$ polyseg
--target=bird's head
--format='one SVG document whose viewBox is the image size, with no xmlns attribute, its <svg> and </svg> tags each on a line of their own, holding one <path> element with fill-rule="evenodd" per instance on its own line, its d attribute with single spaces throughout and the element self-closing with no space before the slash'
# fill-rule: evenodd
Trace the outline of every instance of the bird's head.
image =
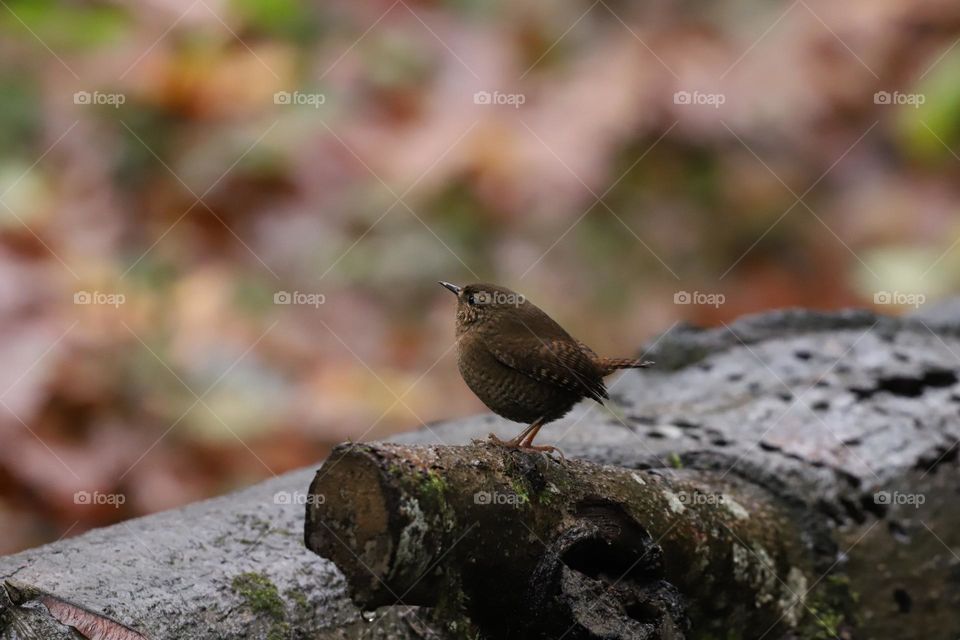
<svg viewBox="0 0 960 640">
<path fill-rule="evenodd" d="M 458 300 L 457 311 L 457 327 L 458 335 L 473 326 L 481 324 L 506 312 L 523 306 L 526 302 L 525 297 L 504 287 L 491 284 L 481 283 L 471 284 L 461 287 L 441 280 L 440 284 L 456 295 Z"/>
</svg>

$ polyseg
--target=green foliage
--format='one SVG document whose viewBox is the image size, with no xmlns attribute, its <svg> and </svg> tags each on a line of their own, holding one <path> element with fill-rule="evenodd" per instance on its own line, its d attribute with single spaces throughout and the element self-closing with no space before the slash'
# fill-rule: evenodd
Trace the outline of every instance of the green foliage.
<svg viewBox="0 0 960 640">
<path fill-rule="evenodd" d="M 956 148 L 960 143 L 960 84 L 956 80 L 960 71 L 960 50 L 953 50 L 931 68 L 927 76 L 913 89 L 907 90 L 922 96 L 923 103 L 918 106 L 907 104 L 897 106 L 898 126 L 907 149 L 920 158 L 951 164 L 956 161 Z"/>
<path fill-rule="evenodd" d="M 299 2 L 295 0 L 231 0 L 231 10 L 243 19 L 251 28 L 272 36 L 302 42 L 310 41 L 319 35 L 321 25 L 312 3 Z"/>
<path fill-rule="evenodd" d="M 5 158 L 14 154 L 26 154 L 39 134 L 41 127 L 40 117 L 41 113 L 38 107 L 38 97 L 34 83 L 23 76 L 1 75 L 0 80 L 0 139 L 0 153 Z"/>
<path fill-rule="evenodd" d="M 30 40 L 38 37 L 51 47 L 65 47 L 73 49 L 85 49 L 103 46 L 116 42 L 123 36 L 129 21 L 126 13 L 114 6 L 104 3 L 68 3 L 51 0 L 10 0 L 7 4 L 9 11 L 0 11 L 0 30 Z"/>
</svg>

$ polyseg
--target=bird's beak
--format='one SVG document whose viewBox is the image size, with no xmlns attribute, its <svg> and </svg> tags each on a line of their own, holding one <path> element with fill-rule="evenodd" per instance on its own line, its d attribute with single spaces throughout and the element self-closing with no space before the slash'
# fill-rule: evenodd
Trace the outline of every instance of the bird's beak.
<svg viewBox="0 0 960 640">
<path fill-rule="evenodd" d="M 444 281 L 439 281 L 439 284 L 447 289 L 456 295 L 460 296 L 459 295 L 462 289 L 458 286 Z"/>
</svg>

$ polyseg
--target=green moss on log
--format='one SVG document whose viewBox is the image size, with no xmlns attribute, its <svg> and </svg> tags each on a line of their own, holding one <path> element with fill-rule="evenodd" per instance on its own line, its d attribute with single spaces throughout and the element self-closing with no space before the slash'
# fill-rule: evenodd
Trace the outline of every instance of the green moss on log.
<svg viewBox="0 0 960 640">
<path fill-rule="evenodd" d="M 267 640 L 282 640 L 291 637 L 292 628 L 286 620 L 286 614 L 284 602 L 275 584 L 263 574 L 252 572 L 248 572 L 237 575 L 233 579 L 231 585 L 233 589 L 244 601 L 247 606 L 252 610 L 267 617 L 272 623 L 267 634 Z"/>
</svg>

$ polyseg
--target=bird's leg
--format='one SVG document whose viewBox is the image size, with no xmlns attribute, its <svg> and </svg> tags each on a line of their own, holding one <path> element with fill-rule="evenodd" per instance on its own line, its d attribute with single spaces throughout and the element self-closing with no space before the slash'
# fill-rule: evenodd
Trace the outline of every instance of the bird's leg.
<svg viewBox="0 0 960 640">
<path fill-rule="evenodd" d="M 522 443 L 526 440 L 531 431 L 539 430 L 539 428 L 543 426 L 543 417 L 537 419 L 523 430 L 522 432 L 512 439 L 506 441 L 502 440 L 493 433 L 489 434 L 489 440 L 497 444 L 509 447 L 522 447 Z"/>
<path fill-rule="evenodd" d="M 539 420 L 531 425 L 528 429 L 524 431 L 524 436 L 520 441 L 519 446 L 523 448 L 532 447 L 532 442 L 543 425 Z"/>
<path fill-rule="evenodd" d="M 533 445 L 533 441 L 537 434 L 544 424 L 541 420 L 536 426 L 525 431 L 527 435 L 520 441 L 519 448 L 525 450 L 529 450 L 550 453 L 557 452 L 561 458 L 565 460 L 565 456 L 559 448 L 548 445 Z"/>
<path fill-rule="evenodd" d="M 502 440 L 493 434 L 490 434 L 490 440 L 495 443 L 507 447 L 516 448 L 527 451 L 533 451 L 550 453 L 555 452 L 565 459 L 563 452 L 559 449 L 555 447 L 547 445 L 533 445 L 533 441 L 539 431 L 545 425 L 545 420 L 541 417 L 536 420 L 527 427 L 513 439 L 506 441 Z"/>
</svg>

